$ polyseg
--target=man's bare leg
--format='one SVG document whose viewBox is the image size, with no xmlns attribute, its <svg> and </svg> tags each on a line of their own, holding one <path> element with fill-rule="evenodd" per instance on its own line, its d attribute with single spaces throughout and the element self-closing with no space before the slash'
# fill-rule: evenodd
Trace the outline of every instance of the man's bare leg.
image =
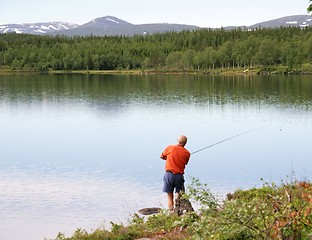
<svg viewBox="0 0 312 240">
<path fill-rule="evenodd" d="M 174 208 L 174 194 L 172 193 L 167 193 L 168 197 L 168 206 L 169 210 L 173 210 Z"/>
</svg>

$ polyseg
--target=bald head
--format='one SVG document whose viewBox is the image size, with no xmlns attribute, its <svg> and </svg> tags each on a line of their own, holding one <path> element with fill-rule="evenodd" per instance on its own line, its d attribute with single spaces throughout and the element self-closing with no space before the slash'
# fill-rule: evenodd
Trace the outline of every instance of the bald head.
<svg viewBox="0 0 312 240">
<path fill-rule="evenodd" d="M 178 140 L 178 145 L 183 146 L 185 146 L 187 142 L 187 137 L 184 135 L 182 135 L 178 137 L 177 142 Z"/>
</svg>

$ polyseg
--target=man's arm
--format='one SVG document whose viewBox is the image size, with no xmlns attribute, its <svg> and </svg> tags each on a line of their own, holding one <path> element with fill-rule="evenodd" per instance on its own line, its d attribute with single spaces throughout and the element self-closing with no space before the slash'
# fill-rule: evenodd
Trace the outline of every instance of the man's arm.
<svg viewBox="0 0 312 240">
<path fill-rule="evenodd" d="M 163 153 L 161 153 L 160 158 L 164 160 L 167 160 L 167 156 L 164 156 Z"/>
</svg>

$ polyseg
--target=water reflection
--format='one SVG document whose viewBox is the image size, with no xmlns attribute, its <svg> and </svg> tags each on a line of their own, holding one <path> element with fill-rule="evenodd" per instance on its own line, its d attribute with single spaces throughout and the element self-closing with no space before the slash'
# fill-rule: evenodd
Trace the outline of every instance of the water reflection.
<svg viewBox="0 0 312 240">
<path fill-rule="evenodd" d="M 117 173 L 111 176 L 95 177 L 91 175 L 83 175 L 79 171 L 63 174 L 58 173 L 50 174 L 35 172 L 23 171 L 14 169 L 0 170 L 1 206 L 1 216 L 6 218 L 1 220 L 1 239 L 18 239 L 22 236 L 27 236 L 22 239 L 44 239 L 42 237 L 55 238 L 58 231 L 72 234 L 77 227 L 87 227 L 88 229 L 100 227 L 106 227 L 110 224 L 104 220 L 107 219 L 116 222 L 125 222 L 126 217 L 130 218 L 130 214 L 147 205 L 151 202 L 161 204 L 159 201 L 160 197 L 153 185 L 147 187 L 143 184 L 127 178 Z M 18 224 L 13 227 L 11 225 L 22 220 L 23 218 L 22 230 Z M 44 225 L 41 221 L 48 222 L 49 224 Z M 40 228 L 36 225 L 40 223 Z"/>
<path fill-rule="evenodd" d="M 261 185 L 260 177 L 270 182 L 288 178 L 310 178 L 312 173 L 310 169 L 312 154 L 309 150 L 312 137 L 312 82 L 309 76 L 246 76 L 242 77 L 200 76 L 172 76 L 162 75 L 148 76 L 96 75 L 25 75 L 21 76 L 0 76 L 0 188 L 0 239 L 7 239 L 41 239 L 55 236 L 60 231 L 69 235 L 78 227 L 89 229 L 102 225 L 107 226 L 111 220 L 122 221 L 139 208 L 162 205 L 166 199 L 161 190 L 164 162 L 158 158 L 160 153 L 168 144 L 174 143 L 177 136 L 184 132 L 189 138 L 188 149 L 192 152 L 211 144 L 249 130 L 263 128 L 193 155 L 186 172 L 187 184 L 192 176 L 206 182 L 214 193 L 223 195 L 237 188 L 245 188 Z"/>
<path fill-rule="evenodd" d="M 80 101 L 98 107 L 104 110 L 115 109 L 134 102 L 152 103 L 164 104 L 168 102 L 183 103 L 215 104 L 219 105 L 230 104 L 267 104 L 282 107 L 286 106 L 311 109 L 312 88 L 312 84 L 310 76 L 248 76 L 241 77 L 237 76 L 176 76 L 158 75 L 152 76 L 112 75 L 35 75 L 33 76 L 8 76 L 0 78 L 0 97 L 2 103 L 15 104 L 26 104 L 39 102 L 52 101 L 56 103 L 60 103 L 73 101 L 76 103 Z"/>
</svg>

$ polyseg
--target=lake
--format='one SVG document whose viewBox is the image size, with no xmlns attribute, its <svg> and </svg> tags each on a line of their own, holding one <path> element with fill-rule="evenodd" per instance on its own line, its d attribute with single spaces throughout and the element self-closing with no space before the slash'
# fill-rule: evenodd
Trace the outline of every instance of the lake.
<svg viewBox="0 0 312 240">
<path fill-rule="evenodd" d="M 188 136 L 187 148 L 192 152 L 228 138 L 244 133 L 234 138 L 193 154 L 187 167 L 185 177 L 188 186 L 193 177 L 207 184 L 212 193 L 221 197 L 234 190 L 262 186 L 263 182 L 275 182 L 301 180 L 310 180 L 312 173 L 311 165 L 312 157 L 311 145 L 312 139 L 312 76 L 262 76 L 150 75 L 146 76 L 126 75 L 34 75 L 1 75 L 0 78 L 0 235 L 0 239 L 12 240 L 21 239 L 27 240 L 54 239 L 60 231 L 70 237 L 77 228 L 89 230 L 101 227 L 109 229 L 110 221 L 126 223 L 131 214 L 144 207 L 166 207 L 166 196 L 162 191 L 162 180 L 165 162 L 158 157 L 168 144 L 175 144 L 178 136 L 183 133 Z"/>
</svg>

